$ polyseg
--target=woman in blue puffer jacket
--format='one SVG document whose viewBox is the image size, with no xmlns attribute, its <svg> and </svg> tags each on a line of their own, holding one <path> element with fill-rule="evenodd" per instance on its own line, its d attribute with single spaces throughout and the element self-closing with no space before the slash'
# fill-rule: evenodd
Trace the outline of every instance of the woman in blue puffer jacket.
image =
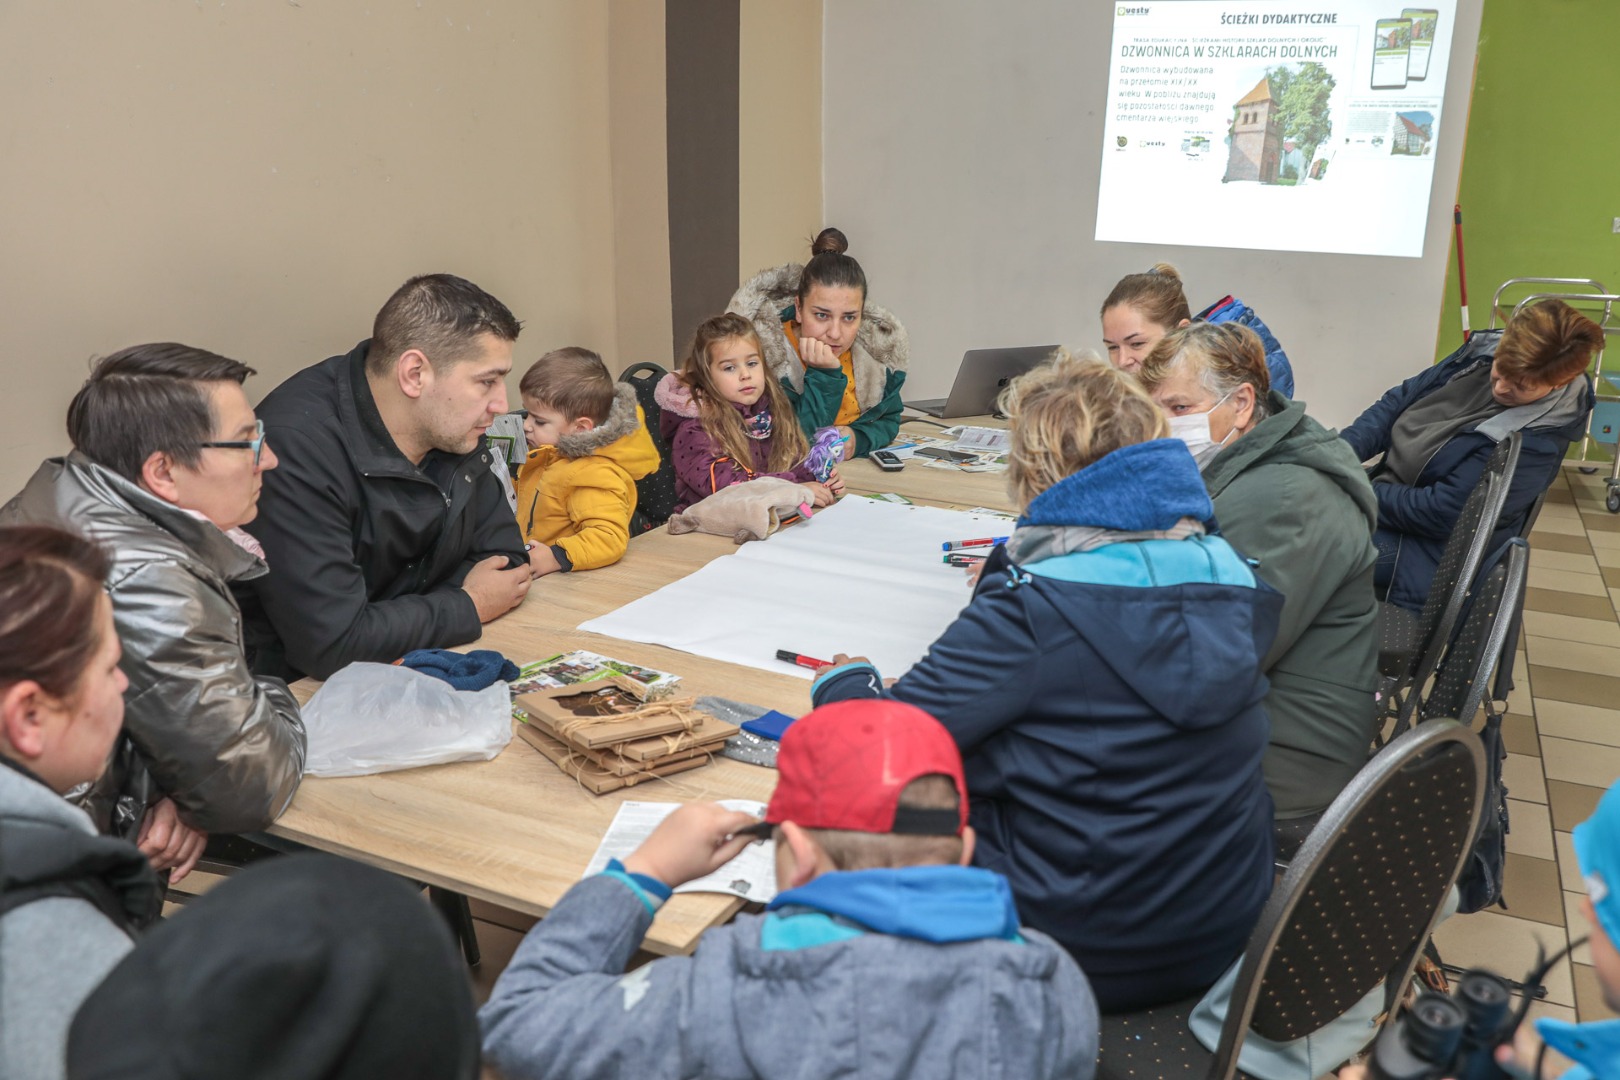
<svg viewBox="0 0 1620 1080">
<path fill-rule="evenodd" d="M 1240 953 L 1272 885 L 1272 803 L 1260 771 L 1268 737 L 1261 663 L 1276 633 L 1282 600 L 1213 529 L 1213 506 L 1186 444 L 1169 438 L 1166 418 L 1130 376 L 1101 362 L 1064 356 L 1015 380 L 1002 401 L 1011 421 L 1010 480 L 1023 513 L 1009 541 L 989 558 L 968 607 L 889 693 L 934 715 L 953 733 L 963 753 L 979 864 L 1008 877 L 1024 921 L 1055 938 L 1079 960 L 1105 1012 L 1137 1009 L 1201 994 Z M 812 684 L 815 703 L 886 692 L 871 664 L 842 657 Z"/>
<path fill-rule="evenodd" d="M 1444 546 L 1497 444 L 1515 430 L 1523 433 L 1517 469 L 1488 551 L 1494 551 L 1520 531 L 1533 504 L 1553 481 L 1571 443 L 1583 436 L 1594 400 L 1590 381 L 1583 375 L 1594 350 L 1602 348 L 1604 336 L 1597 324 L 1561 301 L 1548 300 L 1523 308 L 1503 329 L 1475 332 L 1467 343 L 1445 360 L 1390 390 L 1341 433 L 1362 462 L 1384 455 L 1371 474 L 1378 505 L 1376 585 L 1391 603 L 1416 611 L 1422 610 Z"/>
</svg>

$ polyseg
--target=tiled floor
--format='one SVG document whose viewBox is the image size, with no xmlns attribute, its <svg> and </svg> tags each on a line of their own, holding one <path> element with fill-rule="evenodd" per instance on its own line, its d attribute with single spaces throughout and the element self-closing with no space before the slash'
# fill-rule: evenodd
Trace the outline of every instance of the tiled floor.
<svg viewBox="0 0 1620 1080">
<path fill-rule="evenodd" d="M 1453 918 L 1437 933 L 1437 944 L 1448 963 L 1485 966 L 1509 976 L 1519 976 L 1534 963 L 1538 941 L 1550 952 L 1588 933 L 1580 908 L 1583 889 L 1570 838 L 1570 829 L 1590 814 L 1603 790 L 1620 776 L 1620 624 L 1614 604 L 1620 595 L 1620 515 L 1610 515 L 1603 506 L 1603 476 L 1585 476 L 1570 467 L 1551 492 L 1531 539 L 1532 552 L 1521 651 L 1516 659 L 1516 686 L 1504 730 L 1509 753 L 1504 777 L 1510 792 L 1511 827 L 1505 889 L 1507 908 Z M 1613 1016 L 1604 1005 L 1584 947 L 1546 978 L 1547 998 L 1533 1013 L 1588 1020 Z"/>
<path fill-rule="evenodd" d="M 1604 789 L 1620 777 L 1620 624 L 1615 605 L 1620 596 L 1620 517 L 1604 510 L 1602 478 L 1567 469 L 1551 493 L 1531 538 L 1532 556 L 1523 637 L 1515 668 L 1517 685 L 1504 726 L 1508 752 L 1504 779 L 1510 791 L 1511 828 L 1505 886 L 1507 908 L 1455 917 L 1442 926 L 1435 939 L 1445 961 L 1462 966 L 1482 966 L 1516 978 L 1534 966 L 1538 942 L 1549 954 L 1588 932 L 1579 911 L 1583 892 L 1569 831 L 1591 813 Z M 1604 1005 L 1585 949 L 1575 952 L 1576 963 L 1559 965 L 1546 979 L 1547 1000 L 1532 1007 L 1532 1014 L 1586 1020 L 1613 1016 Z M 482 1002 L 534 919 L 474 900 L 473 907 L 484 962 L 472 976 L 476 997 Z"/>
</svg>

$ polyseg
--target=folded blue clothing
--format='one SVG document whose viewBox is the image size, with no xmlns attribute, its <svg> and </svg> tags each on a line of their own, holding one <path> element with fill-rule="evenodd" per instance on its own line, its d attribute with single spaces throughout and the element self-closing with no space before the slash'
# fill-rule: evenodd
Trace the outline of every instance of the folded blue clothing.
<svg viewBox="0 0 1620 1080">
<path fill-rule="evenodd" d="M 443 680 L 457 690 L 480 691 L 499 681 L 512 682 L 520 676 L 519 667 L 495 650 L 484 649 L 463 653 L 442 649 L 421 649 L 405 654 L 401 662 L 403 666 Z"/>
<path fill-rule="evenodd" d="M 779 740 L 791 724 L 795 722 L 795 718 L 774 710 L 771 710 L 754 719 L 743 722 L 740 726 L 743 730 L 767 739 Z"/>
</svg>

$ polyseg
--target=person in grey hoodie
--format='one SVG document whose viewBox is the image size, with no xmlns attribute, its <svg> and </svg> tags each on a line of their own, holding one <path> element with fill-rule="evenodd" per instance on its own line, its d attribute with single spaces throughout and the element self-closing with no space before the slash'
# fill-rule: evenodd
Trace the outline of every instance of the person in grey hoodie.
<svg viewBox="0 0 1620 1080">
<path fill-rule="evenodd" d="M 486 1058 L 509 1079 L 611 1077 L 808 1078 L 829 1077 L 1091 1078 L 1100 1028 L 1095 1000 L 1078 966 L 1052 938 L 1020 926 L 1009 885 L 1000 874 L 970 866 L 973 848 L 961 759 L 949 732 L 920 709 L 897 702 L 861 700 L 820 708 L 793 723 L 781 743 L 778 784 L 762 822 L 713 803 L 676 809 L 635 853 L 576 885 L 522 943 L 480 1014 Z M 666 958 L 623 973 L 655 914 L 674 887 L 714 871 L 767 832 L 774 837 L 778 894 L 764 913 L 709 931 L 693 956 Z"/>
<path fill-rule="evenodd" d="M 0 1077 L 55 1080 L 63 1075 L 68 1028 L 81 1002 L 132 947 L 132 930 L 156 915 L 162 899 L 154 873 L 133 845 L 98 835 L 86 813 L 64 800 L 61 793 L 99 777 L 121 728 L 126 679 L 118 664 L 120 647 L 104 585 L 110 566 L 107 556 L 89 542 L 54 528 L 0 528 Z"/>
</svg>

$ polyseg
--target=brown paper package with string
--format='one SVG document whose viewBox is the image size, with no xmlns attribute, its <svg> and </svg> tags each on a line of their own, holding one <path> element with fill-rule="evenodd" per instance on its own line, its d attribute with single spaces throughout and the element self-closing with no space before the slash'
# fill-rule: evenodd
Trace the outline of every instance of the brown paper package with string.
<svg viewBox="0 0 1620 1080">
<path fill-rule="evenodd" d="M 722 749 L 725 741 L 739 729 L 695 708 L 692 697 L 649 702 L 643 700 L 644 688 L 633 681 L 614 677 L 581 685 L 546 689 L 519 697 L 515 703 L 528 722 L 519 722 L 516 733 L 588 789 L 599 794 L 705 764 Z"/>
</svg>

